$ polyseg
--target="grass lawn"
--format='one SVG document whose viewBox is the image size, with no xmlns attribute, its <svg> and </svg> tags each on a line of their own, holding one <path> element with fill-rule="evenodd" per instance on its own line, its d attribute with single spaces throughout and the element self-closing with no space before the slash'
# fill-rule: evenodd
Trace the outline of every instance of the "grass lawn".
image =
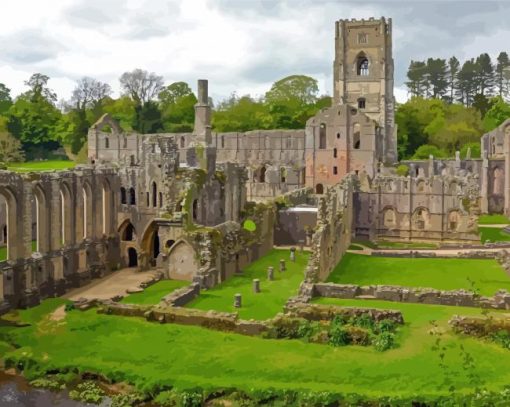
<svg viewBox="0 0 510 407">
<path fill-rule="evenodd" d="M 468 280 L 473 281 L 475 288 L 480 290 L 480 294 L 491 296 L 499 289 L 503 288 L 510 291 L 510 279 L 503 269 L 495 260 L 475 259 L 460 259 L 396 258 L 388 257 L 366 256 L 358 254 L 347 253 L 329 276 L 328 281 L 337 283 L 356 284 L 362 285 L 381 284 L 408 286 L 415 287 L 428 287 L 447 290 L 462 289 L 473 289 L 472 283 Z"/>
<path fill-rule="evenodd" d="M 223 283 L 207 291 L 202 291 L 200 296 L 187 305 L 188 307 L 206 310 L 214 310 L 228 312 L 238 311 L 241 318 L 246 319 L 267 319 L 282 311 L 284 305 L 289 297 L 297 294 L 298 287 L 304 278 L 304 270 L 308 261 L 309 253 L 296 251 L 296 262 L 290 262 L 289 257 L 289 250 L 283 250 L 273 249 L 270 253 L 244 268 L 242 275 L 233 276 Z M 242 307 L 238 309 L 233 306 L 235 293 L 240 293 L 242 297 Z M 260 279 L 261 292 L 256 294 L 252 289 L 252 279 Z M 267 281 L 267 269 L 270 265 L 275 268 L 274 281 Z M 279 270 L 279 259 L 286 259 L 287 270 L 281 274 Z"/>
<path fill-rule="evenodd" d="M 7 259 L 7 246 L 2 246 L 4 247 L 0 247 L 0 261 L 3 261 Z"/>
<path fill-rule="evenodd" d="M 369 397 L 447 394 L 449 385 L 445 381 L 445 371 L 439 367 L 439 355 L 431 349 L 436 337 L 428 334 L 429 320 L 436 319 L 441 328 L 447 329 L 446 321 L 454 313 L 479 315 L 480 309 L 434 306 L 433 305 L 333 300 L 340 305 L 378 306 L 402 310 L 407 322 L 398 335 L 399 347 L 382 353 L 370 347 L 351 346 L 335 348 L 327 345 L 311 344 L 296 340 L 271 340 L 226 333 L 190 326 L 150 323 L 138 318 L 121 317 L 96 314 L 95 310 L 68 312 L 63 321 L 52 321 L 46 314 L 61 304 L 63 300 L 53 299 L 32 310 L 20 311 L 20 317 L 35 325 L 26 328 L 0 327 L 0 341 L 8 336 L 9 342 L 21 348 L 5 354 L 19 360 L 33 359 L 48 369 L 57 368 L 78 367 L 80 371 L 99 372 L 118 381 L 125 380 L 147 390 L 173 385 L 177 390 L 199 386 L 206 388 L 238 388 L 242 390 L 288 389 L 362 394 Z M 460 338 L 446 331 L 442 339 L 445 346 L 445 361 L 456 391 L 469 392 L 473 390 L 471 374 L 479 378 L 477 385 L 493 390 L 501 389 L 510 382 L 510 351 L 495 344 L 469 338 Z M 473 358 L 474 368 L 467 369 L 463 366 L 460 343 Z"/>
<path fill-rule="evenodd" d="M 125 297 L 121 301 L 122 303 L 126 303 L 148 305 L 154 305 L 160 302 L 163 297 L 168 294 L 179 288 L 185 287 L 191 283 L 189 281 L 169 280 L 162 280 L 146 288 L 143 292 L 131 294 Z"/>
<path fill-rule="evenodd" d="M 501 224 L 510 224 L 510 220 L 505 215 L 499 214 L 486 215 L 488 214 L 484 215 L 481 215 L 478 220 L 478 224 L 480 225 Z"/>
<path fill-rule="evenodd" d="M 15 163 L 8 163 L 8 169 L 12 171 L 19 172 L 36 172 L 41 171 L 62 170 L 74 168 L 76 164 L 75 162 L 66 160 L 50 160 L 46 161 L 38 161 Z"/>
<path fill-rule="evenodd" d="M 505 242 L 510 241 L 510 234 L 506 233 L 503 229 L 499 228 L 487 227 L 479 227 L 480 238 L 482 243 L 484 243 L 488 240 L 491 242 Z"/>
</svg>

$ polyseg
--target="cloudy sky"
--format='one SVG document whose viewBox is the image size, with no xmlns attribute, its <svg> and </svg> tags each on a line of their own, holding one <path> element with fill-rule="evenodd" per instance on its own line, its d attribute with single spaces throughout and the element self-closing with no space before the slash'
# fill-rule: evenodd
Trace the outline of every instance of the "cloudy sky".
<svg viewBox="0 0 510 407">
<path fill-rule="evenodd" d="M 164 76 L 166 83 L 183 80 L 195 87 L 197 78 L 207 78 L 210 82 L 210 92 L 215 100 L 223 99 L 232 93 L 262 95 L 274 81 L 291 74 L 304 74 L 318 78 L 321 92 L 331 94 L 334 35 L 334 20 L 348 18 L 391 17 L 393 21 L 396 96 L 399 101 L 405 100 L 407 94 L 404 85 L 406 69 L 411 59 L 457 56 L 461 61 L 487 51 L 494 59 L 501 50 L 510 51 L 510 1 L 413 1 L 371 1 L 281 0 L 16 0 L 2 2 L 0 32 L 0 82 L 6 84 L 15 95 L 25 90 L 24 82 L 33 72 L 41 72 L 51 77 L 50 85 L 61 99 L 68 99 L 77 79 L 88 76 L 107 82 L 118 92 L 118 78 L 125 71 L 142 68 Z"/>
</svg>

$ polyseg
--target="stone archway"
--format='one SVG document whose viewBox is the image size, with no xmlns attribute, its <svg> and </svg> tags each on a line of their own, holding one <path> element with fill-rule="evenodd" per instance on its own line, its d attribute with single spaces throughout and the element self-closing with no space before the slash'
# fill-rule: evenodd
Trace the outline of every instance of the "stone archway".
<svg viewBox="0 0 510 407">
<path fill-rule="evenodd" d="M 197 274 L 199 267 L 195 251 L 190 244 L 182 240 L 174 244 L 169 251 L 168 264 L 169 262 L 169 278 L 179 280 L 192 281 L 194 276 Z"/>
<path fill-rule="evenodd" d="M 128 267 L 137 267 L 138 265 L 138 254 L 135 248 L 131 247 L 127 249 L 128 261 Z"/>
<path fill-rule="evenodd" d="M 143 266 L 155 267 L 157 259 L 161 251 L 159 233 L 159 227 L 155 222 L 151 222 L 147 228 L 146 228 L 140 245 L 144 255 L 147 256 L 147 264 L 140 264 Z"/>
<path fill-rule="evenodd" d="M 18 211 L 16 195 L 8 188 L 4 187 L 0 187 L 0 195 L 4 198 L 6 205 L 6 222 L 2 229 L 3 239 L 6 244 L 6 249 L 5 260 L 12 260 L 16 259 L 22 255 L 22 248 L 19 242 L 18 229 L 19 220 L 17 215 Z"/>
</svg>

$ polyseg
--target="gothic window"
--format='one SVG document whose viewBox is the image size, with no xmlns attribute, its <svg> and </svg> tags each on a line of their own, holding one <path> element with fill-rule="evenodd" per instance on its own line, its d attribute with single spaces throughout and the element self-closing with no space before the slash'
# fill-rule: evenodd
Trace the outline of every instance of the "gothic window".
<svg viewBox="0 0 510 407">
<path fill-rule="evenodd" d="M 184 136 L 181 136 L 180 141 L 180 148 L 184 148 L 185 146 L 185 140 Z"/>
<path fill-rule="evenodd" d="M 417 191 L 420 192 L 424 192 L 425 190 L 425 182 L 423 181 L 419 181 L 417 185 Z"/>
<path fill-rule="evenodd" d="M 126 204 L 127 202 L 126 193 L 126 189 L 123 187 L 121 187 L 120 190 L 121 200 L 121 204 Z"/>
<path fill-rule="evenodd" d="M 337 158 L 337 148 L 334 148 L 333 151 L 333 158 Z"/>
<path fill-rule="evenodd" d="M 365 109 L 366 103 L 366 102 L 365 98 L 359 98 L 358 101 L 358 108 L 361 109 Z"/>
<path fill-rule="evenodd" d="M 448 216 L 448 227 L 450 231 L 456 231 L 458 226 L 458 211 L 454 211 L 456 210 L 452 211 L 451 211 Z"/>
<path fill-rule="evenodd" d="M 361 145 L 360 132 L 360 126 L 357 122 L 353 127 L 353 148 L 356 149 L 360 149 Z"/>
<path fill-rule="evenodd" d="M 417 208 L 419 209 L 416 209 L 413 215 L 413 223 L 415 227 L 415 229 L 421 230 L 425 229 L 426 225 L 428 222 L 429 217 L 429 213 L 427 209 L 421 208 Z"/>
<path fill-rule="evenodd" d="M 105 148 L 109 148 L 109 140 L 106 136 L 105 141 Z"/>
<path fill-rule="evenodd" d="M 503 170 L 498 167 L 496 167 L 493 172 L 493 194 L 496 195 L 503 195 L 504 187 L 504 174 Z"/>
<path fill-rule="evenodd" d="M 341 135 L 340 133 L 337 133 L 336 137 L 338 138 L 336 139 L 340 139 Z"/>
<path fill-rule="evenodd" d="M 224 136 L 221 136 L 221 148 L 224 148 L 225 146 L 225 140 Z"/>
<path fill-rule="evenodd" d="M 123 142 L 123 148 L 127 148 L 127 137 L 124 137 Z"/>
<path fill-rule="evenodd" d="M 390 228 L 394 227 L 396 224 L 396 215 L 394 209 L 390 208 L 389 208 L 384 211 L 383 216 L 383 223 L 385 227 Z"/>
<path fill-rule="evenodd" d="M 320 126 L 319 143 L 319 149 L 325 149 L 326 147 L 326 125 L 323 123 L 322 122 Z"/>
<path fill-rule="evenodd" d="M 333 169 L 333 174 L 336 175 L 338 174 L 338 171 L 337 166 L 334 166 Z"/>
<path fill-rule="evenodd" d="M 369 74 L 369 63 L 367 58 L 366 57 L 362 57 L 358 59 L 357 68 L 357 72 L 358 76 L 368 76 Z"/>
</svg>

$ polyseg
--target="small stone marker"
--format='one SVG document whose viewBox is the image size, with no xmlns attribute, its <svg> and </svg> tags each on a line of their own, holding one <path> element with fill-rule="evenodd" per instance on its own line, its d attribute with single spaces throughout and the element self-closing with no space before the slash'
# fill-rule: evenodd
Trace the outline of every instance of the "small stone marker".
<svg viewBox="0 0 510 407">
<path fill-rule="evenodd" d="M 269 266 L 267 272 L 267 279 L 271 281 L 275 280 L 274 279 L 274 268 L 273 266 Z"/>
<path fill-rule="evenodd" d="M 295 262 L 296 256 L 296 249 L 295 247 L 291 247 L 290 252 L 290 260 L 293 262 Z"/>
<path fill-rule="evenodd" d="M 286 264 L 284 259 L 280 259 L 279 269 L 281 273 L 282 272 L 286 270 Z"/>
<path fill-rule="evenodd" d="M 260 280 L 258 279 L 253 279 L 253 291 L 256 293 L 260 293 Z"/>
<path fill-rule="evenodd" d="M 241 294 L 238 293 L 234 295 L 234 307 L 237 308 L 241 308 L 242 298 Z"/>
</svg>

